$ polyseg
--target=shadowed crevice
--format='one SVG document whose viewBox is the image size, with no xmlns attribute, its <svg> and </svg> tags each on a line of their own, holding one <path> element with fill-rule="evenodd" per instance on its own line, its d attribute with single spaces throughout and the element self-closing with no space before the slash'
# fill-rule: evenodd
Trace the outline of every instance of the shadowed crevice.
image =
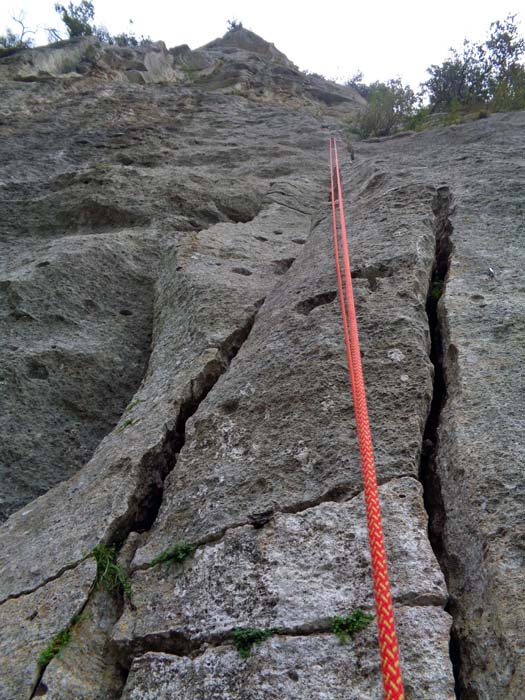
<svg viewBox="0 0 525 700">
<path fill-rule="evenodd" d="M 453 247 L 451 238 L 453 227 L 450 218 L 454 211 L 452 194 L 447 186 L 438 187 L 433 203 L 435 240 L 435 252 L 426 305 L 431 345 L 430 350 L 430 357 L 433 367 L 432 397 L 423 435 L 419 472 L 419 477 L 423 486 L 424 502 L 428 517 L 428 532 L 431 545 L 445 577 L 448 587 L 450 568 L 450 563 L 445 549 L 444 534 L 446 515 L 442 495 L 441 484 L 436 465 L 439 449 L 439 433 L 442 411 L 446 403 L 448 393 L 447 376 L 443 362 L 444 344 L 443 339 L 444 333 L 443 320 L 439 312 L 440 300 L 445 291 Z M 454 672 L 456 697 L 461 698 L 461 690 L 459 686 L 460 650 L 453 621 L 449 647 L 452 666 Z M 454 616 L 449 604 L 446 609 Z"/>
<path fill-rule="evenodd" d="M 300 314 L 307 316 L 316 308 L 320 306 L 332 303 L 337 298 L 337 293 L 334 289 L 334 291 L 325 292 L 315 295 L 296 304 L 295 309 Z"/>
</svg>

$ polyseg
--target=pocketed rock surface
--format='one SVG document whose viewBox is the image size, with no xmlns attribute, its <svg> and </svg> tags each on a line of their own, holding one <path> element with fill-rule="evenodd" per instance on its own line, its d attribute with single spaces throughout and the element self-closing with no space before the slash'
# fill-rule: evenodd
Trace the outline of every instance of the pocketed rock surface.
<svg viewBox="0 0 525 700">
<path fill-rule="evenodd" d="M 331 630 L 333 617 L 374 609 L 362 486 L 334 270 L 329 203 L 328 135 L 339 135 L 355 294 L 406 695 L 411 700 L 518 700 L 525 679 L 520 632 L 525 623 L 522 551 L 523 312 L 524 113 L 494 115 L 477 123 L 355 144 L 354 161 L 344 139 L 345 120 L 364 106 L 353 90 L 301 73 L 276 47 L 239 28 L 198 50 L 158 44 L 127 50 L 102 46 L 90 39 L 16 54 L 0 61 L 1 246 L 0 279 L 0 427 L 2 475 L 0 545 L 0 700 L 45 697 L 55 700 L 137 700 L 141 698 L 380 700 L 382 691 L 375 620 L 343 646 Z M 115 547 L 131 592 L 107 591 L 97 579 L 91 549 L 101 543 Z M 274 630 L 245 660 L 233 645 L 236 628 Z M 154 559 L 182 541 L 196 548 L 184 562 L 151 565 Z M 71 640 L 44 669 L 38 655 L 63 628 Z M 437 287 L 441 294 L 434 319 L 427 301 Z"/>
</svg>

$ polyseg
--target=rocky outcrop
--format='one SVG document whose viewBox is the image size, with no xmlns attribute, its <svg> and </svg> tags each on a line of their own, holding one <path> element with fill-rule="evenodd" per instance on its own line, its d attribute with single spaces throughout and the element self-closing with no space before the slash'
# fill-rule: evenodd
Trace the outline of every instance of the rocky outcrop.
<svg viewBox="0 0 525 700">
<path fill-rule="evenodd" d="M 109 46 L 92 37 L 71 40 L 46 47 L 16 53 L 0 62 L 0 78 L 22 82 L 45 82 L 58 79 L 63 82 L 94 80 L 138 84 L 175 84 L 191 86 L 192 90 L 241 95 L 251 100 L 306 109 L 318 113 L 350 116 L 366 106 L 365 100 L 352 87 L 339 85 L 318 75 L 303 73 L 276 48 L 252 32 L 237 26 L 221 38 L 193 51 L 186 44 L 168 50 L 163 42 L 147 42 L 137 47 Z"/>
<path fill-rule="evenodd" d="M 2 277 L 3 438 L 7 448 L 4 514 L 22 505 L 0 528 L 0 623 L 3 630 L 0 699 L 223 698 L 381 698 L 382 694 L 375 622 L 343 645 L 331 631 L 334 617 L 373 609 L 364 502 L 336 291 L 328 198 L 327 135 L 342 132 L 341 111 L 358 108 L 350 93 L 319 78 L 304 77 L 281 53 L 252 33 L 239 29 L 201 49 L 144 47 L 129 54 L 156 68 L 123 70 L 121 50 L 84 43 L 20 54 L 0 62 L 4 83 L 1 198 L 4 207 Z M 355 160 L 342 153 L 358 317 L 407 699 L 451 700 L 455 693 L 464 700 L 518 699 L 523 675 L 518 632 L 523 621 L 518 547 L 521 446 L 511 438 L 521 419 L 517 375 L 522 317 L 519 280 L 520 132 L 525 117 L 520 113 L 391 140 L 354 144 Z M 99 52 L 87 71 L 49 69 L 45 80 L 18 79 L 55 50 L 55 67 L 83 45 Z M 107 587 L 92 555 L 100 543 L 118 552 L 121 584 Z M 239 629 L 260 631 L 261 641 L 241 656 L 235 646 Z M 44 665 L 38 654 L 64 629 L 68 642 Z M 152 76 L 161 63 L 174 72 L 160 81 Z M 515 253 L 504 256 L 496 229 Z M 123 74 L 134 71 L 151 75 L 140 80 Z M 515 163 L 511 178 L 504 161 Z"/>
<path fill-rule="evenodd" d="M 451 651 L 457 667 L 459 697 L 467 699 L 520 698 L 525 671 L 520 639 L 525 611 L 523 597 L 523 567 L 518 543 L 523 536 L 523 446 L 517 438 L 524 424 L 521 378 L 524 313 L 522 274 L 521 220 L 525 184 L 522 146 L 515 140 L 525 124 L 525 112 L 494 116 L 487 120 L 379 144 L 361 146 L 362 155 L 380 157 L 405 172 L 429 173 L 449 189 L 448 212 L 442 220 L 443 235 L 452 243 L 441 250 L 441 258 L 450 254 L 445 290 L 437 306 L 436 331 L 438 371 L 441 375 L 441 416 L 436 429 L 426 477 L 433 541 L 447 578 L 450 596 L 449 610 L 455 618 Z M 426 152 L 433 156 L 425 162 Z"/>
</svg>

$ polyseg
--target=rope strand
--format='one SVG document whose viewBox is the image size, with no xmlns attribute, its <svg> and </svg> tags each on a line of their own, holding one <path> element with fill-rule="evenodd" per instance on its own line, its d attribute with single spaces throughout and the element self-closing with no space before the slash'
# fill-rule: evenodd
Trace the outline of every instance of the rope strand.
<svg viewBox="0 0 525 700">
<path fill-rule="evenodd" d="M 364 487 L 375 603 L 376 609 L 384 691 L 386 700 L 404 700 L 405 696 L 402 683 L 398 644 L 396 635 L 382 524 L 373 448 L 367 405 L 352 282 L 337 146 L 335 138 L 330 138 L 330 168 L 332 215 L 335 260 L 347 357 L 353 400 Z M 339 221 L 344 274 L 344 283 L 341 271 L 334 182 L 334 159 L 338 199 Z"/>
</svg>

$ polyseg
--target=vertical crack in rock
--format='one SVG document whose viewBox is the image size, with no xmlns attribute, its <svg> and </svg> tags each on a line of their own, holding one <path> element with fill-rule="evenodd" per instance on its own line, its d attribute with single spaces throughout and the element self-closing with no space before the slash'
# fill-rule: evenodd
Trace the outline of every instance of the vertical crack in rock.
<svg viewBox="0 0 525 700">
<path fill-rule="evenodd" d="M 438 306 L 446 285 L 452 250 L 451 234 L 454 230 L 449 217 L 453 212 L 453 200 L 449 187 L 443 186 L 438 188 L 433 201 L 434 227 L 436 240 L 434 260 L 427 298 L 426 306 L 431 342 L 430 357 L 434 370 L 431 404 L 424 430 L 419 472 L 419 477 L 424 489 L 424 502 L 428 517 L 428 532 L 431 545 L 443 572 L 448 586 L 449 576 L 449 564 L 444 543 L 445 510 L 442 497 L 441 484 L 436 468 L 436 461 L 439 448 L 439 428 L 442 411 L 447 399 L 447 380 L 443 360 L 443 335 L 442 320 L 438 312 Z M 454 672 L 456 697 L 460 697 L 459 681 L 460 653 L 453 622 L 450 640 L 450 656 Z M 446 609 L 452 613 L 449 602 Z"/>
<path fill-rule="evenodd" d="M 110 542 L 120 546 L 132 531 L 147 532 L 155 521 L 162 502 L 164 480 L 175 466 L 177 457 L 185 443 L 185 430 L 187 421 L 192 417 L 219 379 L 228 369 L 231 363 L 248 337 L 254 324 L 257 311 L 246 320 L 243 325 L 224 340 L 218 348 L 218 358 L 208 364 L 200 374 L 192 380 L 189 398 L 182 402 L 177 415 L 174 428 L 167 431 L 162 446 L 152 455 L 146 455 L 147 461 L 156 461 L 160 479 L 156 486 L 138 500 L 132 514 L 126 516 L 124 521 L 115 523 L 109 537 Z M 264 299 L 255 304 L 258 311 Z"/>
<path fill-rule="evenodd" d="M 43 682 L 44 675 L 49 665 L 53 660 L 51 659 L 47 666 L 41 667 L 39 664 L 35 679 L 29 695 L 29 700 L 32 700 L 37 697 L 47 694 L 48 689 L 47 685 Z M 94 587 L 93 583 L 88 595 L 78 611 L 63 631 L 67 631 L 70 635 L 73 633 L 78 621 L 89 606 L 93 596 Z"/>
<path fill-rule="evenodd" d="M 106 540 L 110 546 L 115 546 L 120 553 L 119 557 L 126 569 L 132 558 L 137 542 L 127 538 L 134 532 L 146 532 L 151 528 L 158 514 L 162 502 L 164 481 L 175 466 L 177 458 L 185 443 L 187 422 L 194 414 L 220 378 L 227 370 L 252 330 L 257 312 L 264 300 L 255 303 L 257 310 L 236 330 L 227 337 L 218 347 L 216 357 L 192 380 L 189 395 L 180 405 L 173 429 L 167 430 L 162 446 L 144 457 L 159 474 L 159 480 L 137 498 L 134 506 L 124 519 L 114 525 Z M 100 682 L 93 697 L 113 699 L 119 697 L 125 684 L 129 668 L 108 645 L 108 633 L 123 612 L 125 600 L 120 590 L 106 591 L 94 586 L 79 615 L 74 618 L 68 627 L 74 638 L 78 620 L 84 611 L 89 611 L 94 621 L 93 628 L 78 634 L 76 645 L 86 645 L 88 655 L 94 651 L 87 637 L 98 636 L 97 646 L 101 649 L 100 658 L 94 660 Z M 31 698 L 47 693 L 51 684 L 52 692 L 60 692 L 58 687 L 62 671 L 53 663 L 41 670 L 31 693 Z M 101 641 L 100 620 L 105 624 L 106 632 L 101 632 L 106 641 Z"/>
<path fill-rule="evenodd" d="M 124 554 L 124 548 L 131 545 L 125 557 L 127 566 L 131 560 L 137 543 L 125 542 L 133 532 L 146 532 L 151 528 L 156 519 L 162 502 L 164 481 L 175 466 L 178 455 L 184 446 L 187 421 L 193 416 L 219 379 L 228 369 L 252 330 L 258 310 L 265 300 L 260 300 L 255 305 L 257 310 L 243 324 L 219 345 L 216 359 L 208 364 L 204 370 L 191 381 L 190 397 L 181 403 L 173 429 L 167 431 L 162 447 L 145 457 L 150 463 L 157 462 L 156 467 L 160 477 L 158 483 L 154 485 L 136 501 L 136 505 L 124 520 L 115 524 L 107 539 L 110 546 L 115 546 L 118 551 Z M 91 610 L 91 617 L 97 614 L 97 608 L 104 606 L 101 615 L 106 618 L 107 631 L 104 635 L 106 639 L 101 657 L 111 669 L 109 674 L 105 674 L 106 679 L 111 676 L 111 689 L 107 688 L 108 699 L 119 697 L 125 684 L 129 669 L 128 663 L 123 665 L 118 657 L 108 645 L 108 632 L 121 615 L 125 604 L 125 599 L 120 591 L 103 592 L 97 587 L 93 587 L 79 615 L 72 620 L 68 628 L 74 635 L 77 619 L 86 610 Z M 48 690 L 45 677 L 48 669 L 54 670 L 51 665 L 40 672 L 31 694 L 31 699 L 43 693 L 47 694 Z M 110 596 L 111 600 L 104 601 L 104 595 Z"/>
</svg>

